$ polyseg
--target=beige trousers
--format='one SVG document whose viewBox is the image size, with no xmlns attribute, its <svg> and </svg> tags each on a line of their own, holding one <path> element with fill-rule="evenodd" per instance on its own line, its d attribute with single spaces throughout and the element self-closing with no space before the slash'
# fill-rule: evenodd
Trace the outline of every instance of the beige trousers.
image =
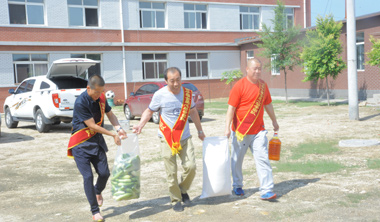
<svg viewBox="0 0 380 222">
<path fill-rule="evenodd" d="M 180 202 L 182 199 L 181 193 L 187 193 L 187 192 L 191 185 L 196 173 L 196 168 L 194 151 L 194 147 L 190 135 L 190 137 L 180 142 L 182 147 L 182 149 L 179 154 L 173 156 L 170 148 L 166 142 L 164 138 L 161 138 L 161 151 L 164 162 L 167 175 L 167 182 L 169 187 L 170 197 L 172 203 Z M 181 181 L 182 182 L 178 183 L 177 172 L 177 163 L 176 158 L 178 155 L 181 160 L 181 164 L 183 169 L 181 176 Z"/>
</svg>

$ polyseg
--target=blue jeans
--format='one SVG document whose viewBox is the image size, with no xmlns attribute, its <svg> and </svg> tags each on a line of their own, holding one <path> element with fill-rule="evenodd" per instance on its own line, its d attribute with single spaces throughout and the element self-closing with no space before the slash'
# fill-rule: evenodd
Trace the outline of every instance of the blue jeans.
<svg viewBox="0 0 380 222">
<path fill-rule="evenodd" d="M 266 136 L 267 132 L 265 129 L 257 134 L 253 135 L 249 135 L 247 134 L 241 142 L 237 142 L 236 133 L 233 131 L 231 135 L 232 139 L 231 164 L 232 175 L 233 179 L 233 188 L 243 188 L 243 179 L 242 168 L 243 160 L 248 148 L 249 147 L 254 156 L 256 167 L 257 173 L 260 183 L 260 191 L 262 195 L 273 190 L 274 185 L 272 173 L 272 169 L 269 161 L 268 154 L 268 140 Z"/>
<path fill-rule="evenodd" d="M 109 167 L 108 166 L 107 157 L 105 151 L 101 148 L 97 148 L 99 149 L 96 155 L 90 154 L 83 149 L 76 147 L 72 149 L 72 153 L 77 166 L 79 170 L 83 177 L 84 188 L 86 196 L 91 207 L 92 215 L 100 212 L 96 197 L 97 194 L 101 194 L 105 187 L 108 179 L 110 175 Z M 91 164 L 94 166 L 95 170 L 98 175 L 97 181 L 94 187 L 93 180 L 93 175 L 92 171 Z"/>
</svg>

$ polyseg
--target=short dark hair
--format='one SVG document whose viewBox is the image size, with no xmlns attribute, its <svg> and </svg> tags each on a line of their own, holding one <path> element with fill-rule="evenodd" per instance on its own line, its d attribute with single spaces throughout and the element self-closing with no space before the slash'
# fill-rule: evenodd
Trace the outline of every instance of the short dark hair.
<svg viewBox="0 0 380 222">
<path fill-rule="evenodd" d="M 164 79 L 167 80 L 167 76 L 168 72 L 174 73 L 177 72 L 180 74 L 181 77 L 181 72 L 179 68 L 175 67 L 170 67 L 166 69 L 165 68 L 164 75 Z"/>
<path fill-rule="evenodd" d="M 88 81 L 88 85 L 91 89 L 95 89 L 97 85 L 98 86 L 103 87 L 105 84 L 105 82 L 103 78 L 99 75 L 92 75 L 89 79 Z"/>
</svg>

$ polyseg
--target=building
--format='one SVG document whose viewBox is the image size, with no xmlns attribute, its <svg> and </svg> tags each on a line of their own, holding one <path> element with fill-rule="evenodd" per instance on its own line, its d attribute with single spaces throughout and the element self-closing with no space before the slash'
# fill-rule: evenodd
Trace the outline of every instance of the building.
<svg viewBox="0 0 380 222">
<path fill-rule="evenodd" d="M 372 98 L 374 94 L 380 94 L 380 71 L 379 67 L 370 66 L 365 64 L 368 60 L 366 53 L 371 50 L 372 44 L 369 40 L 371 35 L 378 39 L 380 38 L 380 12 L 361 16 L 356 18 L 356 31 L 357 63 L 358 95 L 359 100 L 367 100 L 367 98 Z M 306 75 L 302 72 L 302 67 L 297 67 L 292 71 L 287 72 L 287 89 L 289 97 L 302 97 L 323 98 L 327 98 L 326 85 L 325 80 L 321 80 L 317 82 L 302 82 Z M 284 85 L 284 73 L 271 66 L 269 69 L 264 69 L 262 76 L 267 83 L 272 95 L 277 96 L 285 96 Z M 330 98 L 343 99 L 348 99 L 348 89 L 347 68 L 339 74 L 336 80 L 329 78 L 329 92 Z M 261 50 L 254 43 L 261 41 L 254 36 L 250 36 L 240 39 L 236 39 L 237 44 L 241 47 L 241 68 L 243 71 L 248 57 L 259 54 Z M 347 62 L 347 45 L 346 22 L 344 19 L 340 39 L 343 48 L 342 59 Z M 268 59 L 263 59 L 264 63 L 269 64 Z"/>
<path fill-rule="evenodd" d="M 63 58 L 89 58 L 100 61 L 99 65 L 88 70 L 88 74 L 99 73 L 106 79 L 106 90 L 114 90 L 117 99 L 123 99 L 144 82 L 151 81 L 163 81 L 162 72 L 166 67 L 176 66 L 181 69 L 183 79 L 193 83 L 201 90 L 206 98 L 224 97 L 228 95 L 230 87 L 220 80 L 222 72 L 241 68 L 241 50 L 235 39 L 251 36 L 256 36 L 263 23 L 269 23 L 274 16 L 275 0 L 218 0 L 198 1 L 184 0 L 180 1 L 168 0 L 158 1 L 116 0 L 8 0 L 0 2 L 0 104 L 4 104 L 8 89 L 16 87 L 21 81 L 29 76 L 44 75 L 52 61 Z M 310 0 L 284 0 L 288 14 L 287 19 L 292 24 L 306 27 L 310 25 Z"/>
</svg>

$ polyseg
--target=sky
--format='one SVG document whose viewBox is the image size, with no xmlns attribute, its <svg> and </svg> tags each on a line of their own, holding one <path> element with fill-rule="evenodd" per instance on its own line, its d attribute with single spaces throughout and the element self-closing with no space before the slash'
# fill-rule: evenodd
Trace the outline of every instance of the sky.
<svg viewBox="0 0 380 222">
<path fill-rule="evenodd" d="M 331 13 L 336 21 L 345 19 L 345 0 L 311 0 L 311 20 L 312 18 L 311 24 L 313 27 L 316 23 L 316 17 L 319 15 L 323 17 Z M 380 0 L 355 0 L 355 15 L 356 17 L 377 12 L 380 12 Z"/>
</svg>

